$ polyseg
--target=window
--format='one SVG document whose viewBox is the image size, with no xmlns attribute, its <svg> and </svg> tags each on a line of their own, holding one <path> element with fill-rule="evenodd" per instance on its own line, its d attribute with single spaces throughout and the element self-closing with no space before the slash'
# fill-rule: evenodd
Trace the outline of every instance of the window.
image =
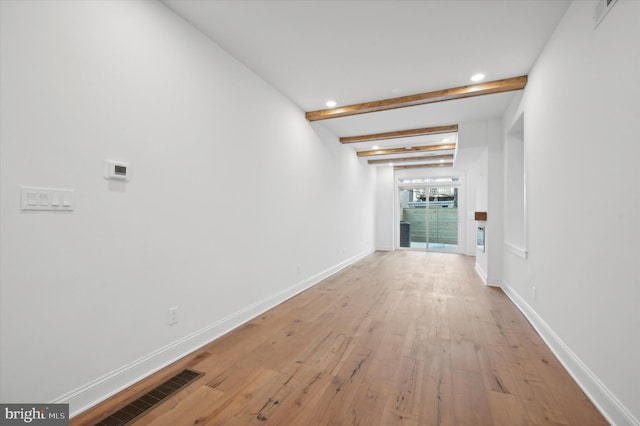
<svg viewBox="0 0 640 426">
<path fill-rule="evenodd" d="M 461 182 L 459 177 L 428 177 L 426 178 L 403 178 L 399 179 L 399 185 L 414 184 L 438 184 L 457 183 Z"/>
</svg>

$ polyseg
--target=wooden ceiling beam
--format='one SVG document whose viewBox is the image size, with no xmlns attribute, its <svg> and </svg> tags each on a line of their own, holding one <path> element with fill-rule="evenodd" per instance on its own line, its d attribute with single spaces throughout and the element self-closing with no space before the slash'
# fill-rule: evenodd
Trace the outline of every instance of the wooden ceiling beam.
<svg viewBox="0 0 640 426">
<path fill-rule="evenodd" d="M 393 109 L 473 97 L 519 90 L 523 89 L 527 85 L 528 76 L 522 76 L 488 82 L 418 94 L 363 103 L 329 109 L 307 112 L 305 115 L 309 121 L 315 121 L 381 111 Z"/>
<path fill-rule="evenodd" d="M 436 160 L 453 160 L 454 157 L 453 154 L 447 154 L 445 155 L 429 155 L 421 156 L 407 157 L 388 159 L 368 160 L 368 164 L 386 164 L 390 163 L 411 162 L 438 161 Z"/>
<path fill-rule="evenodd" d="M 454 163 L 451 162 L 447 163 L 430 164 L 416 165 L 408 165 L 394 166 L 394 170 L 410 169 L 419 168 L 429 168 L 448 167 L 452 167 Z"/>
<path fill-rule="evenodd" d="M 451 150 L 456 148 L 456 144 L 444 144 L 434 145 L 420 146 L 406 147 L 396 148 L 380 149 L 364 151 L 358 151 L 357 154 L 358 157 L 376 156 L 381 155 L 399 154 L 417 152 L 425 152 L 445 150 Z"/>
<path fill-rule="evenodd" d="M 432 127 L 423 128 L 389 132 L 365 135 L 345 137 L 340 137 L 340 142 L 344 144 L 381 140 L 383 140 L 428 135 L 441 134 L 441 133 L 458 132 L 458 124 L 452 125 Z"/>
</svg>

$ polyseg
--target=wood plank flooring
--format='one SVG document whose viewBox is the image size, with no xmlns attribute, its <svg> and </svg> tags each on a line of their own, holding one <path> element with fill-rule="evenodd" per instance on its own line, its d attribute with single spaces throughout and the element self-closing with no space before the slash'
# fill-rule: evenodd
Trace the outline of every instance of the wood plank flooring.
<svg viewBox="0 0 640 426">
<path fill-rule="evenodd" d="M 400 251 L 375 253 L 290 300 L 269 311 L 182 360 L 72 420 L 71 425 L 92 425 L 186 367 L 207 373 L 133 423 L 138 425 L 466 425 L 607 425 L 605 420 L 567 373 L 526 320 L 499 289 L 484 287 L 474 271 L 474 258 L 451 254 Z"/>
</svg>

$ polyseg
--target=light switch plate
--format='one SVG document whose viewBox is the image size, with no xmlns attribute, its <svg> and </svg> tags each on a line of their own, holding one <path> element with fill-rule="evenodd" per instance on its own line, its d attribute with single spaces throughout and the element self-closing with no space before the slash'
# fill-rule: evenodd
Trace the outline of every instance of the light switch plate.
<svg viewBox="0 0 640 426">
<path fill-rule="evenodd" d="M 21 209 L 35 211 L 74 211 L 74 191 L 69 189 L 32 187 L 21 186 Z"/>
</svg>

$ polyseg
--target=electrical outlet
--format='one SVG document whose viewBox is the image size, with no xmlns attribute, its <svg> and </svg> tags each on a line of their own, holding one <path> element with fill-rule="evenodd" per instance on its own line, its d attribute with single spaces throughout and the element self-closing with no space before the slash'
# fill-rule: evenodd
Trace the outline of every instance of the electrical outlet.
<svg viewBox="0 0 640 426">
<path fill-rule="evenodd" d="M 297 266 L 297 273 L 299 276 L 302 272 L 302 267 L 299 263 Z"/>
<path fill-rule="evenodd" d="M 168 310 L 168 314 L 167 321 L 168 325 L 172 325 L 177 323 L 178 322 L 177 315 L 178 307 L 176 306 L 177 307 L 173 307 Z"/>
</svg>

